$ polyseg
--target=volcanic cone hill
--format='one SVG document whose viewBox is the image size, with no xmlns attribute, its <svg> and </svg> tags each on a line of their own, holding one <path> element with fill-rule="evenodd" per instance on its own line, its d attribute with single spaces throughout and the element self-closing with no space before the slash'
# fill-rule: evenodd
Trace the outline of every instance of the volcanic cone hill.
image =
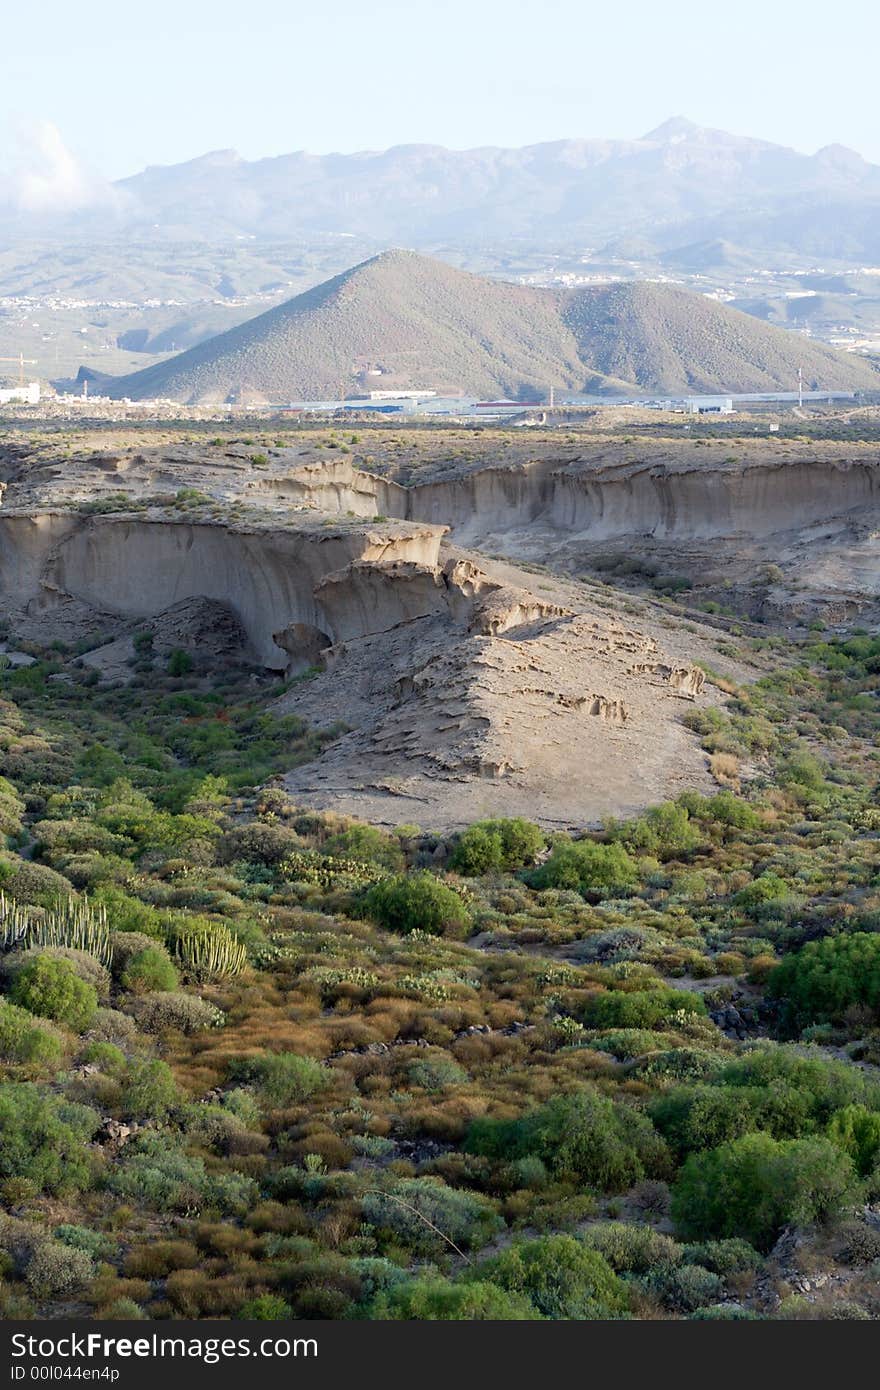
<svg viewBox="0 0 880 1390">
<path fill-rule="evenodd" d="M 108 383 L 109 394 L 137 399 L 164 397 L 186 402 L 271 401 L 336 398 L 357 392 L 360 378 L 385 387 L 531 399 L 543 397 L 551 384 L 559 390 L 615 392 L 766 391 L 794 388 L 800 367 L 808 387 L 831 390 L 880 390 L 880 374 L 869 362 L 804 339 L 692 293 L 653 283 L 617 284 L 570 290 L 543 289 L 486 279 L 411 252 L 388 251 L 251 320 L 152 367 Z"/>
</svg>

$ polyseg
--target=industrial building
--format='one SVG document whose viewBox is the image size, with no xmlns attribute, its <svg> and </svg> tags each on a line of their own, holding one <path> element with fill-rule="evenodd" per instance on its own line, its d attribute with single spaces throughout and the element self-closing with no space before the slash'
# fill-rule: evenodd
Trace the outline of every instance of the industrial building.
<svg viewBox="0 0 880 1390">
<path fill-rule="evenodd" d="M 687 411 L 692 414 L 728 414 L 733 413 L 733 397 L 714 396 L 702 396 L 689 399 L 686 402 Z"/>
</svg>

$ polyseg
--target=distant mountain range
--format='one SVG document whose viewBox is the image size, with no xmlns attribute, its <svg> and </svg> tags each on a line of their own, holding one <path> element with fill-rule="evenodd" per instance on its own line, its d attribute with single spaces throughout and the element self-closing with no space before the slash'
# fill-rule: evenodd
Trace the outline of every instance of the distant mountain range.
<svg viewBox="0 0 880 1390">
<path fill-rule="evenodd" d="M 385 151 L 316 156 L 301 152 L 248 162 L 232 151 L 215 152 L 176 166 L 154 167 L 95 192 L 92 202 L 54 218 L 0 206 L 0 236 L 63 225 L 67 233 L 105 239 L 122 231 L 146 239 L 221 241 L 237 237 L 289 239 L 334 235 L 371 239 L 376 245 L 403 244 L 424 248 L 449 243 L 581 243 L 594 249 L 634 240 L 653 253 L 684 248 L 729 243 L 728 255 L 803 256 L 854 262 L 880 261 L 880 169 L 849 149 L 833 145 L 809 156 L 772 143 L 700 127 L 677 117 L 637 140 L 573 139 L 510 149 L 489 147 L 458 151 L 427 145 L 400 145 Z"/>
<path fill-rule="evenodd" d="M 809 388 L 878 390 L 880 373 L 868 362 L 769 325 L 698 294 L 656 283 L 631 282 L 572 289 L 534 288 L 476 276 L 410 251 L 390 251 L 368 260 L 273 309 L 143 371 L 103 383 L 111 395 L 136 398 L 168 397 L 185 402 L 272 401 L 338 398 L 372 386 L 530 399 L 543 398 L 550 386 L 573 391 L 670 393 L 795 390 L 799 366 Z"/>
</svg>

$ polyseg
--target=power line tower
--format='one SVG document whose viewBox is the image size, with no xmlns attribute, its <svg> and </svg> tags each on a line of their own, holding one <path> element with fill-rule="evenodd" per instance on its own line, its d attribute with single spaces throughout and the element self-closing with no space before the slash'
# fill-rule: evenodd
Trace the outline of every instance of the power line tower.
<svg viewBox="0 0 880 1390">
<path fill-rule="evenodd" d="M 801 409 L 803 406 L 803 372 L 801 366 L 798 369 L 798 404 Z"/>
</svg>

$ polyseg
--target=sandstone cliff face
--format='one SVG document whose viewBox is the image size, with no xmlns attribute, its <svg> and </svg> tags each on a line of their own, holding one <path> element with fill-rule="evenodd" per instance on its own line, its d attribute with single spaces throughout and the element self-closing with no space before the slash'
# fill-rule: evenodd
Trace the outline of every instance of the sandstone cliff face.
<svg viewBox="0 0 880 1390">
<path fill-rule="evenodd" d="M 634 536 L 692 540 L 744 534 L 765 536 L 867 508 L 880 510 L 880 458 L 869 462 L 765 463 L 746 467 L 731 465 L 709 468 L 628 464 L 606 467 L 585 467 L 576 460 L 566 463 L 544 461 L 518 468 L 485 468 L 462 477 L 404 488 L 383 500 L 391 515 L 448 526 L 459 544 L 476 545 L 501 532 L 547 527 L 599 541 Z"/>
<path fill-rule="evenodd" d="M 122 515 L 86 517 L 70 514 L 28 517 L 0 515 L 0 599 L 47 623 L 68 598 L 103 613 L 126 618 L 148 618 L 187 598 L 204 597 L 230 606 L 247 634 L 257 662 L 284 671 L 291 653 L 274 639 L 296 625 L 325 630 L 327 619 L 315 591 L 328 576 L 355 562 L 436 567 L 442 529 L 422 526 L 322 528 L 314 525 L 288 529 L 185 522 L 162 514 L 145 519 Z M 405 586 L 391 586 L 385 591 L 385 609 L 399 601 L 403 615 Z M 372 616 L 361 608 L 361 620 L 370 631 Z M 352 587 L 352 605 L 356 607 L 356 589 Z M 332 624 L 327 635 L 336 640 Z"/>
<path fill-rule="evenodd" d="M 448 526 L 454 543 L 569 570 L 584 570 L 608 546 L 655 561 L 702 583 L 717 566 L 718 582 L 726 590 L 739 573 L 745 586 L 738 605 L 749 617 L 785 624 L 820 617 L 833 624 L 880 611 L 876 540 L 880 530 L 880 458 L 870 454 L 861 457 L 721 460 L 704 465 L 689 457 L 637 463 L 544 459 L 513 466 L 487 466 L 400 489 L 384 479 L 356 473 L 362 504 L 373 487 L 376 507 L 401 519 Z M 336 464 L 331 481 L 322 494 L 320 480 L 309 470 L 312 503 L 333 507 L 347 464 Z M 760 595 L 753 590 L 761 565 L 785 565 L 785 582 Z"/>
<path fill-rule="evenodd" d="M 41 639 L 105 631 L 116 639 L 87 658 L 104 679 L 130 679 L 131 633 L 148 620 L 167 649 L 182 644 L 222 661 L 249 660 L 293 676 L 312 668 L 312 679 L 294 686 L 281 704 L 319 726 L 346 724 L 351 731 L 288 782 L 297 799 L 389 823 L 411 820 L 438 831 L 489 814 L 527 814 L 554 826 L 578 825 L 707 783 L 705 760 L 679 717 L 689 701 L 707 698 L 695 659 L 718 659 L 694 633 L 632 624 L 603 592 L 529 573 L 460 549 L 469 539 L 514 556 L 521 547 L 543 562 L 557 558 L 566 544 L 612 537 L 716 538 L 739 526 L 771 527 L 791 518 L 783 469 L 696 469 L 631 465 L 601 468 L 558 459 L 508 468 L 494 466 L 408 488 L 337 461 L 252 468 L 250 458 L 207 458 L 191 450 L 182 457 L 94 457 L 60 471 L 53 464 L 10 479 L 0 512 L 0 600 L 16 628 Z M 794 510 L 805 517 L 835 506 L 872 507 L 877 475 L 871 468 L 828 468 L 809 474 Z M 189 513 L 175 500 L 182 482 L 197 496 Z M 89 515 L 80 503 L 104 497 L 108 509 Z M 120 486 L 135 508 L 120 511 Z"/>
</svg>

